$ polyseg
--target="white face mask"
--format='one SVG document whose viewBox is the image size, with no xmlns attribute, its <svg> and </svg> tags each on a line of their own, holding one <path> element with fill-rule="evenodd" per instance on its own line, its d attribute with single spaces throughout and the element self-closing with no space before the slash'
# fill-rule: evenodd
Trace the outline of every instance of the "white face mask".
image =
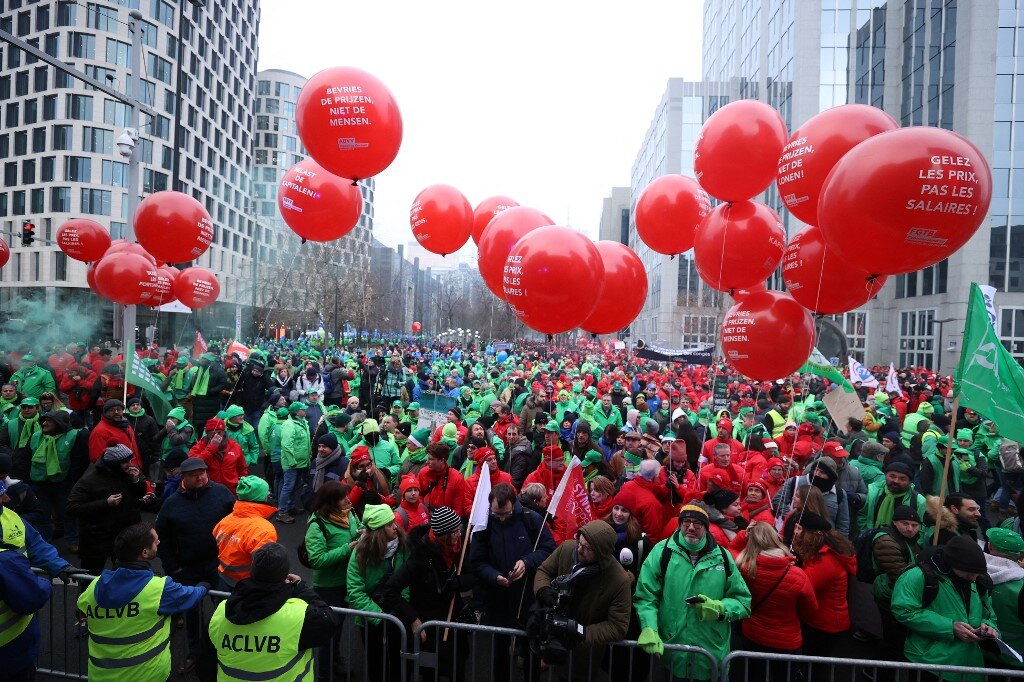
<svg viewBox="0 0 1024 682">
<path fill-rule="evenodd" d="M 395 539 L 391 540 L 387 543 L 387 550 L 385 554 L 385 558 L 389 558 L 393 556 L 396 552 L 398 548 L 398 538 L 396 537 Z"/>
</svg>

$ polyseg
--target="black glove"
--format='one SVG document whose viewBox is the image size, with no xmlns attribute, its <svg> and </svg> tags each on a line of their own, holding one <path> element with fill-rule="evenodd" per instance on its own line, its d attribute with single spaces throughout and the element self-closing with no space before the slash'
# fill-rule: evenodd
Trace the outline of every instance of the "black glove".
<svg viewBox="0 0 1024 682">
<path fill-rule="evenodd" d="M 196 583 L 195 587 L 199 587 L 207 589 L 208 591 L 212 589 L 211 583 L 203 581 L 199 581 L 201 582 Z"/>
<path fill-rule="evenodd" d="M 67 565 L 59 571 L 55 577 L 61 581 L 65 586 L 70 584 L 76 580 L 76 575 L 84 574 L 84 570 L 70 565 Z"/>
<path fill-rule="evenodd" d="M 543 607 L 547 608 L 551 608 L 557 605 L 558 599 L 558 592 L 553 588 L 549 586 L 541 588 L 536 594 L 537 603 Z"/>
</svg>

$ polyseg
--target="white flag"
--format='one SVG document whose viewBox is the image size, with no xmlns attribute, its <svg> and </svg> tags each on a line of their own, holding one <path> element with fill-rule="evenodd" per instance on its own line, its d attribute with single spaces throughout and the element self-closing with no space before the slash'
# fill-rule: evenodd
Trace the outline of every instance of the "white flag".
<svg viewBox="0 0 1024 682">
<path fill-rule="evenodd" d="M 849 366 L 850 382 L 855 383 L 859 382 L 866 387 L 873 388 L 878 388 L 878 381 L 864 366 L 851 356 L 848 357 Z"/>
<path fill-rule="evenodd" d="M 581 466 L 581 461 L 578 457 L 574 455 L 571 460 L 550 500 L 547 508 L 550 515 L 554 516 L 557 508 L 566 488 L 570 478 L 569 474 L 574 467 Z"/>
<path fill-rule="evenodd" d="M 891 393 L 902 394 L 902 392 L 893 363 L 890 363 L 890 367 L 888 372 L 885 389 L 887 393 Z"/>
<path fill-rule="evenodd" d="M 978 285 L 981 291 L 984 299 L 987 313 L 993 328 L 998 332 L 998 319 L 994 301 L 997 289 L 989 285 Z"/>
<path fill-rule="evenodd" d="M 471 534 L 487 528 L 490 510 L 490 504 L 488 498 L 491 491 L 490 471 L 486 464 L 482 464 L 480 470 L 480 474 L 478 484 L 475 493 L 469 519 Z"/>
</svg>

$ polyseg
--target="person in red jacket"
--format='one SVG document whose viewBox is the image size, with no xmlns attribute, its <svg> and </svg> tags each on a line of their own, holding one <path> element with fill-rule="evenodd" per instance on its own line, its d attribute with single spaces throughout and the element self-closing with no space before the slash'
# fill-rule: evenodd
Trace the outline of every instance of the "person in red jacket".
<svg viewBox="0 0 1024 682">
<path fill-rule="evenodd" d="M 249 475 L 244 455 L 239 444 L 232 439 L 225 437 L 226 426 L 224 420 L 213 418 L 206 422 L 204 436 L 189 450 L 189 456 L 201 458 L 207 465 L 209 480 L 225 485 L 234 495 L 240 478 Z"/>
<path fill-rule="evenodd" d="M 406 533 L 414 527 L 429 524 L 429 510 L 420 498 L 420 486 L 418 478 L 413 473 L 402 477 L 399 485 L 400 503 L 395 510 L 396 520 Z"/>
<path fill-rule="evenodd" d="M 446 506 L 454 510 L 457 515 L 464 519 L 468 516 L 468 509 L 465 505 L 466 482 L 460 473 L 447 464 L 451 451 L 445 443 L 433 443 L 427 447 L 427 461 L 425 466 L 421 468 L 418 475 L 421 497 L 430 509 L 442 506 Z"/>
<path fill-rule="evenodd" d="M 133 452 L 132 465 L 142 470 L 141 459 L 138 449 L 134 431 L 124 416 L 124 404 L 118 399 L 110 399 L 104 404 L 101 418 L 90 432 L 89 439 L 89 457 L 91 462 L 96 462 L 103 454 L 106 448 L 119 444 L 127 447 Z"/>
<path fill-rule="evenodd" d="M 466 480 L 466 495 L 465 506 L 467 510 L 472 509 L 474 498 L 481 476 L 486 471 L 489 476 L 492 489 L 500 483 L 507 483 L 516 491 L 510 473 L 498 469 L 497 454 L 491 447 L 483 447 L 474 450 L 472 457 L 476 464 L 475 472 Z"/>
<path fill-rule="evenodd" d="M 708 531 L 722 547 L 735 551 L 735 547 L 742 547 L 746 540 L 744 530 L 747 524 L 743 516 L 742 504 L 738 495 L 730 490 L 720 489 L 705 493 L 702 500 L 708 508 L 709 524 Z"/>
<path fill-rule="evenodd" d="M 794 564 L 794 559 L 771 524 L 756 523 L 747 528 L 747 543 L 736 559 L 736 563 L 751 593 L 751 616 L 741 621 L 741 630 L 744 640 L 741 650 L 794 655 L 801 653 L 802 640 L 801 622 L 813 617 L 818 609 L 818 602 L 810 580 L 802 569 Z M 780 682 L 794 678 L 783 661 L 768 663 L 752 659 L 747 666 L 747 678 L 754 680 L 768 680 Z"/>
<path fill-rule="evenodd" d="M 767 461 L 767 465 L 761 475 L 760 480 L 768 490 L 768 498 L 773 499 L 775 495 L 785 482 L 787 478 L 785 466 L 783 460 L 777 457 L 772 457 Z"/>
<path fill-rule="evenodd" d="M 534 471 L 529 474 L 524 481 L 524 487 L 531 483 L 540 483 L 544 485 L 550 500 L 566 470 L 565 454 L 558 445 L 551 445 L 543 448 L 541 462 Z"/>
<path fill-rule="evenodd" d="M 741 442 L 732 437 L 733 429 L 733 424 L 731 420 L 724 418 L 717 421 L 717 437 L 704 443 L 702 450 L 702 455 L 707 461 L 711 461 L 714 450 L 721 444 L 727 444 L 731 454 L 734 458 L 739 456 L 745 450 Z"/>
<path fill-rule="evenodd" d="M 614 498 L 615 504 L 620 505 L 629 510 L 639 523 L 643 532 L 647 535 L 651 543 L 655 543 L 664 538 L 663 532 L 667 518 L 673 510 L 669 503 L 668 492 L 661 466 L 656 460 L 645 460 L 640 463 L 635 477 L 623 485 Z"/>
<path fill-rule="evenodd" d="M 748 522 L 764 522 L 774 527 L 775 519 L 771 505 L 771 498 L 768 494 L 768 488 L 761 480 L 747 482 L 745 496 L 742 503 L 743 515 Z"/>
<path fill-rule="evenodd" d="M 682 506 L 692 500 L 699 497 L 697 477 L 688 466 L 688 453 L 685 440 L 675 440 L 670 444 L 668 455 L 664 460 L 664 468 L 663 472 L 669 492 L 668 504 L 672 507 L 671 513 L 667 515 L 670 521 L 675 521 Z"/>
<path fill-rule="evenodd" d="M 792 455 L 793 450 L 797 437 L 798 427 L 794 421 L 787 421 L 784 426 L 783 434 L 774 439 L 778 446 L 778 451 L 780 455 Z"/>
<path fill-rule="evenodd" d="M 845 649 L 844 640 L 851 626 L 847 597 L 849 578 L 857 573 L 857 565 L 854 547 L 848 539 L 833 529 L 829 521 L 805 507 L 794 530 L 793 550 L 812 585 L 818 602 L 818 608 L 804 619 L 804 652 L 822 657 L 841 656 Z M 824 671 L 814 670 L 811 675 L 816 678 Z"/>
<path fill-rule="evenodd" d="M 462 414 L 460 408 L 456 406 L 451 409 L 447 414 L 448 422 L 436 428 L 431 438 L 431 443 L 436 443 L 440 441 L 442 437 L 444 427 L 448 424 L 454 424 L 457 432 L 457 444 L 462 446 L 468 433 L 468 429 L 461 421 Z"/>
<path fill-rule="evenodd" d="M 70 364 L 60 379 L 60 390 L 68 397 L 68 407 L 85 421 L 93 404 L 92 393 L 97 377 L 95 373 L 85 365 Z"/>
<path fill-rule="evenodd" d="M 507 435 L 507 431 L 510 425 L 520 425 L 519 417 L 511 413 L 508 405 L 499 401 L 493 401 L 490 406 L 496 417 L 496 419 L 492 427 L 494 434 L 506 444 L 506 451 L 508 442 Z"/>
<path fill-rule="evenodd" d="M 724 489 L 732 491 L 738 496 L 743 493 L 743 485 L 745 481 L 744 469 L 739 465 L 731 463 L 732 451 L 726 443 L 718 443 L 712 454 L 712 459 L 701 468 L 698 477 L 698 490 L 702 492 Z"/>
</svg>

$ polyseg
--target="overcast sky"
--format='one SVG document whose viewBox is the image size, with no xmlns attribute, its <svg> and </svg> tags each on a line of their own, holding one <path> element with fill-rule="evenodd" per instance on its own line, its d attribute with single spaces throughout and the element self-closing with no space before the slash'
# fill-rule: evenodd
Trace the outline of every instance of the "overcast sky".
<svg viewBox="0 0 1024 682">
<path fill-rule="evenodd" d="M 606 1 L 522 0 L 516 3 L 390 0 L 262 0 L 259 69 L 280 68 L 307 76 L 331 66 L 354 66 L 373 73 L 392 89 L 404 117 L 404 141 L 395 163 L 377 177 L 375 235 L 389 246 L 410 241 L 409 208 L 418 191 L 434 183 L 448 183 L 460 189 L 473 206 L 490 195 L 502 194 L 546 212 L 558 224 L 568 224 L 596 238 L 602 200 L 613 186 L 629 185 L 631 167 L 669 77 L 700 78 L 701 0 Z"/>
</svg>

